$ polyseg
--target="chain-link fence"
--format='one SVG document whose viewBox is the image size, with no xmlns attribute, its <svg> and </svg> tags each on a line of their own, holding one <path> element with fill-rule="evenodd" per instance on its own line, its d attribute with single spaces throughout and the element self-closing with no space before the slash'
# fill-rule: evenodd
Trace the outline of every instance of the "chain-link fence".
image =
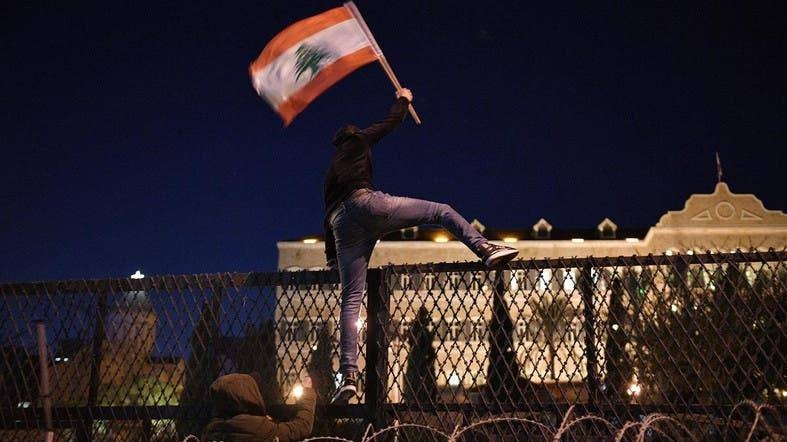
<svg viewBox="0 0 787 442">
<path fill-rule="evenodd" d="M 337 273 L 321 271 L 175 276 L 14 284 L 0 284 L 0 346 L 0 440 L 33 440 L 49 424 L 59 440 L 182 440 L 187 434 L 198 434 L 210 417 L 207 388 L 216 377 L 231 372 L 259 373 L 261 392 L 273 415 L 285 419 L 296 398 L 300 380 L 309 373 L 319 394 L 315 434 L 359 439 L 370 422 L 378 429 L 397 424 L 398 440 L 442 440 L 422 425 L 449 435 L 461 427 L 463 440 L 550 440 L 572 415 L 566 437 L 611 439 L 614 431 L 636 423 L 669 421 L 673 431 L 689 431 L 697 439 L 784 434 L 787 399 L 787 252 L 748 253 L 514 261 L 504 269 L 488 270 L 476 263 L 387 266 L 369 271 L 367 301 L 356 324 L 360 338 L 361 398 L 342 408 L 325 404 L 338 383 L 338 325 L 340 294 Z M 49 372 L 49 394 L 41 394 L 42 367 Z M 647 430 L 655 437 L 669 431 L 655 425 Z M 37 320 L 46 328 L 42 340 L 37 336 Z M 51 403 L 51 420 L 45 411 Z"/>
<path fill-rule="evenodd" d="M 713 254 L 650 257 L 567 259 L 516 261 L 503 271 L 489 272 L 473 264 L 386 267 L 389 309 L 382 311 L 381 323 L 390 323 L 380 345 L 390 350 L 378 364 L 381 377 L 385 377 L 388 405 L 380 418 L 427 425 L 450 434 L 452 428 L 500 416 L 516 418 L 481 427 L 473 437 L 493 438 L 512 434 L 530 438 L 549 437 L 544 428 L 558 429 L 569 407 L 576 404 L 573 413 L 598 415 L 572 428 L 574 437 L 611 436 L 611 431 L 656 413 L 676 419 L 671 423 L 688 428 L 696 437 L 714 439 L 734 433 L 737 424 L 748 433 L 753 408 L 736 406 L 748 400 L 767 407 L 758 409 L 764 428 L 783 429 L 787 398 L 787 264 L 784 253 Z"/>
</svg>

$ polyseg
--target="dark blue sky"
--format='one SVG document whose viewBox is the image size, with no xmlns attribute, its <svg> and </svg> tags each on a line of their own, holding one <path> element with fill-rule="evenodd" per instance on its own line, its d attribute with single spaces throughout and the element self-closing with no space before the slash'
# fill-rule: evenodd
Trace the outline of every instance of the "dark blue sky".
<svg viewBox="0 0 787 442">
<path fill-rule="evenodd" d="M 393 88 L 378 65 L 366 66 L 322 95 L 287 128 L 251 87 L 246 69 L 271 37 L 293 22 L 341 4 L 325 1 L 153 3 L 121 2 L 8 2 L 0 7 L 0 54 L 3 59 L 0 197 L 0 281 L 125 276 L 140 268 L 148 274 L 275 270 L 276 241 L 321 232 L 322 181 L 331 150 L 329 140 L 338 125 L 351 122 L 364 126 L 385 113 L 393 99 Z M 391 193 L 449 202 L 469 219 L 478 218 L 490 227 L 528 227 L 543 216 L 557 227 L 589 228 L 606 216 L 625 227 L 650 227 L 668 210 L 679 210 L 690 193 L 712 191 L 716 178 L 714 151 L 720 151 L 726 180 L 736 193 L 756 193 L 770 209 L 787 210 L 784 167 L 787 162 L 787 9 L 782 2 L 712 5 L 633 6 L 598 2 L 536 7 L 525 2 L 383 2 L 358 0 L 359 7 L 403 84 L 412 89 L 423 125 L 417 128 L 409 119 L 375 151 L 376 187 Z"/>
</svg>

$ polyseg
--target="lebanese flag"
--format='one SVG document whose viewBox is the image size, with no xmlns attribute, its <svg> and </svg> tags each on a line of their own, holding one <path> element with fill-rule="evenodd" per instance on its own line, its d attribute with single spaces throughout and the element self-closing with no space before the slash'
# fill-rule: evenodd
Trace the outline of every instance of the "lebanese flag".
<svg viewBox="0 0 787 442">
<path fill-rule="evenodd" d="M 281 117 L 286 127 L 312 101 L 328 88 L 358 68 L 377 60 L 380 55 L 360 24 L 347 7 L 342 6 L 300 21 L 288 27 L 273 38 L 249 68 L 252 84 L 257 93 L 268 102 Z"/>
</svg>

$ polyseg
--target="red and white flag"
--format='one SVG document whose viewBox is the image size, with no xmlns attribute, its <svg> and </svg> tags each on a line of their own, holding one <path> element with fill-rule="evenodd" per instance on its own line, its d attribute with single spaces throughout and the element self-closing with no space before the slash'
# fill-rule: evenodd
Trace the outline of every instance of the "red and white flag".
<svg viewBox="0 0 787 442">
<path fill-rule="evenodd" d="M 273 38 L 249 68 L 252 84 L 257 93 L 268 102 L 281 117 L 286 126 L 312 101 L 328 88 L 355 70 L 379 58 L 380 52 L 348 7 L 342 6 L 300 21 L 288 27 Z"/>
</svg>

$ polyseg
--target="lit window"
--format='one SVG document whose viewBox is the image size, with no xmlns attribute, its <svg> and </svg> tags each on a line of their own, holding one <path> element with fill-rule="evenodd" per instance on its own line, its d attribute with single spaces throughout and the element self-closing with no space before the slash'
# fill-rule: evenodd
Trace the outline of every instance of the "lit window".
<svg viewBox="0 0 787 442">
<path fill-rule="evenodd" d="M 521 289 L 525 289 L 526 274 L 525 271 L 520 269 L 513 272 L 510 283 L 511 290 L 514 291 Z"/>
<path fill-rule="evenodd" d="M 563 288 L 564 292 L 569 293 L 573 291 L 575 287 L 575 271 L 572 269 L 565 269 L 565 272 L 563 282 Z"/>
<path fill-rule="evenodd" d="M 451 272 L 453 273 L 449 274 L 450 288 L 455 290 L 459 288 L 459 286 L 461 279 L 461 275 L 457 273 Z"/>
<path fill-rule="evenodd" d="M 537 290 L 541 291 L 545 291 L 548 287 L 551 281 L 552 277 L 552 269 L 542 269 L 539 273 L 536 285 Z"/>
<path fill-rule="evenodd" d="M 449 241 L 449 239 L 446 235 L 442 234 L 437 234 L 433 239 L 434 242 L 441 243 L 445 243 Z"/>
<path fill-rule="evenodd" d="M 416 225 L 415 227 L 405 228 L 400 230 L 402 240 L 403 239 L 416 239 L 418 235 L 418 228 Z"/>
<path fill-rule="evenodd" d="M 399 284 L 400 282 L 400 287 L 402 290 L 406 290 L 410 289 L 410 275 L 408 274 L 401 274 Z"/>
<path fill-rule="evenodd" d="M 426 289 L 427 290 L 431 290 L 434 288 L 436 279 L 434 274 L 425 274 L 423 280 L 424 278 L 424 285 Z"/>
</svg>

